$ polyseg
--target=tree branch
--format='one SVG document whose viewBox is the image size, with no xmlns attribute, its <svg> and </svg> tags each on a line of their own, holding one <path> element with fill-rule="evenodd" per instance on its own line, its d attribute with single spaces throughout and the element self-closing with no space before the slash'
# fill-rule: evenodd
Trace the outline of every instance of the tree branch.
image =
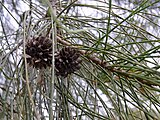
<svg viewBox="0 0 160 120">
<path fill-rule="evenodd" d="M 143 84 L 145 84 L 149 86 L 160 86 L 160 84 L 156 82 L 152 81 L 148 78 L 149 79 L 143 79 L 145 78 L 135 75 L 137 74 L 127 72 L 122 70 L 117 69 L 107 64 L 107 62 L 98 58 L 96 55 L 90 54 L 92 55 L 86 55 L 87 54 L 88 54 L 88 52 L 84 50 L 79 50 L 82 55 L 85 55 L 87 56 L 86 57 L 94 63 L 101 66 L 101 67 L 110 71 L 113 73 L 113 72 L 119 74 L 128 78 L 135 79 L 135 78 L 140 82 Z M 63 39 L 60 38 L 62 37 L 57 36 L 57 41 L 62 44 L 68 46 L 70 46 L 74 48 L 79 48 L 76 46 L 72 46 L 71 43 L 68 42 L 63 40 Z"/>
</svg>

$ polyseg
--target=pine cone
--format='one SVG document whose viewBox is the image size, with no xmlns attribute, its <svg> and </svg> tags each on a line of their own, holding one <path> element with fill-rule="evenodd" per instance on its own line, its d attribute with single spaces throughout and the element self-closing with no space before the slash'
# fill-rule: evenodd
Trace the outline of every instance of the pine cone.
<svg viewBox="0 0 160 120">
<path fill-rule="evenodd" d="M 67 75 L 75 72 L 75 71 L 80 69 L 80 63 L 83 61 L 79 58 L 80 54 L 78 51 L 78 50 L 75 49 L 70 47 L 65 47 L 63 48 L 58 52 L 55 55 L 55 65 L 56 75 L 60 76 L 67 77 Z"/>
<path fill-rule="evenodd" d="M 30 39 L 27 43 L 26 46 L 25 50 L 28 57 L 27 58 L 27 62 L 32 66 L 36 68 L 45 68 L 49 66 L 51 66 L 52 62 L 52 42 L 49 38 L 42 36 L 38 36 L 40 37 Z"/>
</svg>

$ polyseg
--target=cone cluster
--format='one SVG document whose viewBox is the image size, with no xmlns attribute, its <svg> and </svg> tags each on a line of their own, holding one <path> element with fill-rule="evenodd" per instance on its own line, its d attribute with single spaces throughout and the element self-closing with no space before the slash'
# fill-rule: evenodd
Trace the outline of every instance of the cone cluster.
<svg viewBox="0 0 160 120">
<path fill-rule="evenodd" d="M 80 64 L 82 61 L 80 58 L 80 54 L 77 49 L 76 49 L 69 47 L 65 47 L 63 48 L 58 52 L 56 52 L 55 57 L 55 67 L 56 75 L 65 77 L 69 76 L 67 75 L 75 72 L 75 71 L 80 69 Z"/>
<path fill-rule="evenodd" d="M 27 61 L 30 65 L 36 68 L 45 68 L 52 65 L 52 42 L 48 37 L 40 36 L 39 37 L 33 38 L 29 40 L 28 41 L 26 45 L 25 52 L 26 50 Z"/>
<path fill-rule="evenodd" d="M 28 41 L 26 44 L 26 49 L 25 47 L 27 61 L 29 65 L 34 67 L 38 69 L 46 68 L 51 66 L 52 64 L 52 42 L 48 37 L 40 36 L 35 38 L 33 38 L 29 40 Z M 58 51 L 56 52 L 54 56 L 55 56 L 55 72 L 57 76 L 61 76 L 65 77 L 69 76 L 67 75 L 75 72 L 75 71 L 80 69 L 80 64 L 82 61 L 80 58 L 80 54 L 78 50 L 71 47 L 65 47 Z"/>
</svg>

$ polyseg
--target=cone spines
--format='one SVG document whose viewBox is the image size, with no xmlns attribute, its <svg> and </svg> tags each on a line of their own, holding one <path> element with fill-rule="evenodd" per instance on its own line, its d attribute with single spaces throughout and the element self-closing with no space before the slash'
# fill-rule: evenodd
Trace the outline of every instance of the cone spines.
<svg viewBox="0 0 160 120">
<path fill-rule="evenodd" d="M 67 77 L 67 75 L 75 72 L 75 71 L 80 69 L 80 63 L 83 61 L 79 58 L 80 56 L 80 55 L 78 51 L 78 50 L 75 49 L 70 47 L 65 47 L 63 48 L 58 52 L 55 54 L 55 63 L 56 73 L 59 77 L 59 75 L 65 77 Z"/>
<path fill-rule="evenodd" d="M 33 38 L 28 41 L 26 45 L 26 54 L 28 55 L 27 60 L 27 62 L 31 65 L 36 68 L 45 68 L 49 66 L 51 66 L 52 62 L 52 42 L 49 38 L 42 36 L 38 36 L 40 37 Z"/>
</svg>

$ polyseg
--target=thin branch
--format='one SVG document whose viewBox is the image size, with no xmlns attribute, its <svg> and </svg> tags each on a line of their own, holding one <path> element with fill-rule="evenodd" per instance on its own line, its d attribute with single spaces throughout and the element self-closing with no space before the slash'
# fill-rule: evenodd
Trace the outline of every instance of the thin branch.
<svg viewBox="0 0 160 120">
<path fill-rule="evenodd" d="M 107 64 L 107 62 L 98 58 L 96 55 L 88 55 L 88 52 L 84 50 L 79 50 L 79 52 L 83 55 L 84 55 L 90 60 L 94 63 L 101 66 L 101 67 L 110 71 L 113 72 L 120 74 L 128 78 L 134 79 L 135 78 L 140 82 L 143 84 L 145 84 L 149 86 L 160 86 L 160 84 L 153 81 L 148 80 L 150 79 L 145 79 L 141 77 L 136 75 L 136 74 L 125 72 L 127 71 L 120 70 L 113 67 Z M 71 43 L 68 42 L 63 40 L 63 39 L 60 38 L 62 37 L 57 36 L 57 41 L 62 44 L 65 45 L 70 46 L 74 48 L 79 48 L 76 46 L 72 46 Z"/>
</svg>

